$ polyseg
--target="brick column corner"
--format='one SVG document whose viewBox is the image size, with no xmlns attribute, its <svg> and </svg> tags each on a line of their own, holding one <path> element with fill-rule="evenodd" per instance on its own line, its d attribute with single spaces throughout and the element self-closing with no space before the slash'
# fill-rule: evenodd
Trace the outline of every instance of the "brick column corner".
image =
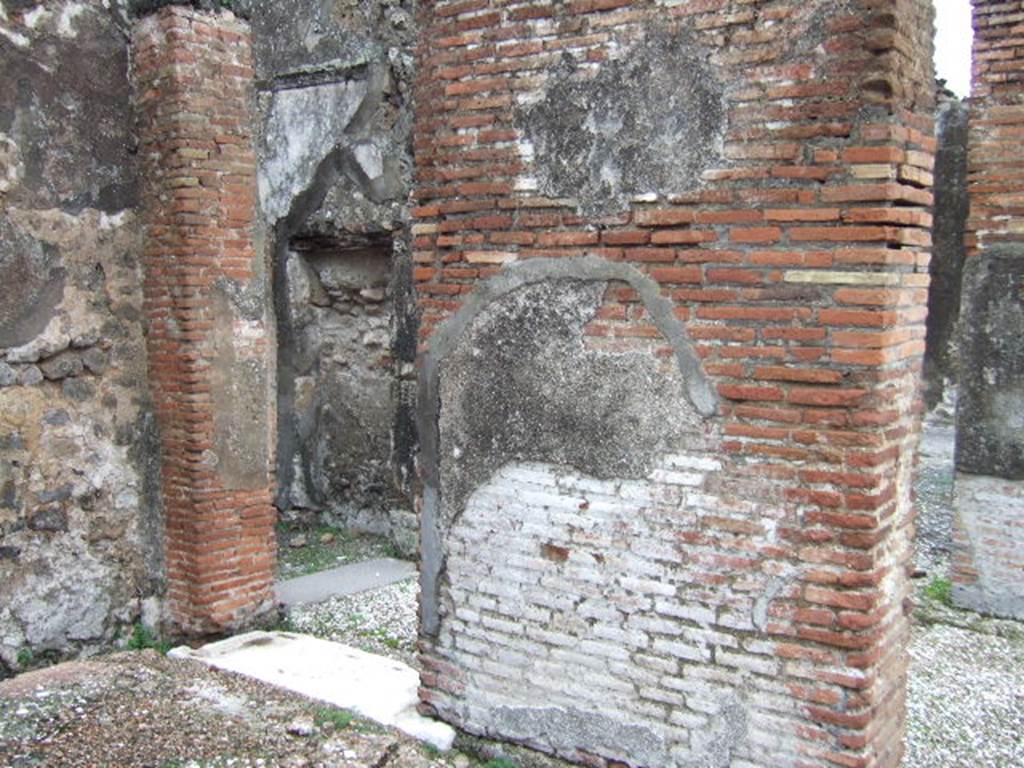
<svg viewBox="0 0 1024 768">
<path fill-rule="evenodd" d="M 934 161 L 932 7 L 930 0 L 774 3 L 612 0 L 440 0 L 420 5 L 421 40 L 415 98 L 414 274 L 420 311 L 422 572 L 421 707 L 469 731 L 509 739 L 592 766 L 729 764 L 765 768 L 896 768 L 903 750 L 913 520 L 911 475 L 920 417 Z"/>
<path fill-rule="evenodd" d="M 136 21 L 133 33 L 133 68 L 145 184 L 142 196 L 147 232 L 143 255 L 150 377 L 161 435 L 167 593 L 172 619 L 180 631 L 196 634 L 224 632 L 252 622 L 272 611 L 275 544 L 272 500 L 274 428 L 274 337 L 266 269 L 254 246 L 256 160 L 252 144 L 253 69 L 248 25 L 228 11 L 206 12 L 190 7 L 166 5 Z"/>
</svg>

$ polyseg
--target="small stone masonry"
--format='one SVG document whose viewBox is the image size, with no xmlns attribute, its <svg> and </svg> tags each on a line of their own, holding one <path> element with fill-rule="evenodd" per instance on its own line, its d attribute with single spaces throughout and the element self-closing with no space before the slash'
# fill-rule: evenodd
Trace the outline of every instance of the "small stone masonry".
<svg viewBox="0 0 1024 768">
<path fill-rule="evenodd" d="M 267 275 L 253 245 L 255 217 L 255 159 L 251 138 L 253 79 L 248 25 L 228 12 L 212 13 L 169 5 L 137 21 L 133 34 L 133 72 L 139 116 L 146 224 L 144 259 L 149 368 L 161 437 L 167 586 L 172 617 L 180 629 L 195 633 L 223 631 L 251 620 L 271 609 L 275 543 L 271 488 L 274 444 L 273 324 L 269 317 Z"/>
<path fill-rule="evenodd" d="M 917 432 L 930 242 L 933 96 L 931 3 L 926 0 L 779 1 L 441 0 L 423 3 L 415 109 L 414 261 L 421 312 L 422 708 L 473 732 L 516 741 L 593 766 L 896 767 L 902 752 L 912 514 L 909 479 Z"/>
<path fill-rule="evenodd" d="M 974 29 L 973 78 L 968 150 L 968 192 L 970 200 L 961 315 L 961 384 L 958 404 L 954 535 L 953 596 L 958 604 L 999 615 L 1024 618 L 1024 191 L 1024 1 L 973 0 Z"/>
</svg>

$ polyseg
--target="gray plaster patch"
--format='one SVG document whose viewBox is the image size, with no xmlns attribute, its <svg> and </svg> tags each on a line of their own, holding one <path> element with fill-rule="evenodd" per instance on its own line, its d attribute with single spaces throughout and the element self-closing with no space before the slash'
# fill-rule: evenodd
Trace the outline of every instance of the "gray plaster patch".
<svg viewBox="0 0 1024 768">
<path fill-rule="evenodd" d="M 571 259 L 537 259 L 512 265 L 495 277 L 479 284 L 456 315 L 435 331 L 420 370 L 420 468 L 424 483 L 421 525 L 421 564 L 423 625 L 429 635 L 438 631 L 437 580 L 443 568 L 442 530 L 458 517 L 469 494 L 508 461 L 534 460 L 570 466 L 599 478 L 613 477 L 644 478 L 655 459 L 699 429 L 700 419 L 716 412 L 717 398 L 690 344 L 686 331 L 655 282 L 630 266 L 593 257 Z M 585 348 L 581 328 L 596 313 L 608 282 L 623 282 L 635 289 L 655 325 L 676 352 L 677 372 L 667 376 L 648 353 L 609 354 Z"/>
<path fill-rule="evenodd" d="M 735 693 L 725 693 L 719 704 L 719 708 L 706 728 L 696 731 L 691 735 L 692 747 L 701 756 L 686 763 L 693 768 L 728 768 L 732 763 L 733 751 L 746 744 L 748 739 L 748 715 L 746 707 L 742 700 Z"/>
<path fill-rule="evenodd" d="M 215 465 L 224 488 L 250 488 L 265 483 L 269 472 L 271 427 L 268 422 L 272 418 L 271 379 L 263 343 L 266 332 L 265 324 L 241 318 L 228 292 L 219 289 L 213 296 L 217 320 L 214 333 L 215 354 L 211 371 L 211 385 L 214 408 L 215 434 L 213 453 L 207 456 L 207 460 Z"/>
<path fill-rule="evenodd" d="M 533 147 L 540 191 L 550 196 L 576 198 L 582 212 L 590 216 L 625 211 L 632 196 L 648 193 L 669 194 L 698 186 L 702 171 L 721 159 L 726 116 L 722 86 L 706 63 L 705 54 L 683 35 L 649 31 L 645 39 L 619 58 L 602 64 L 595 75 L 568 56 L 554 73 L 541 100 L 525 109 L 517 120 Z"/>
<path fill-rule="evenodd" d="M 252 23 L 257 74 L 260 79 L 285 78 L 306 75 L 315 76 L 366 63 L 387 55 L 393 46 L 402 45 L 413 27 L 412 4 L 406 0 L 273 0 L 269 2 L 253 2 Z"/>
<path fill-rule="evenodd" d="M 57 248 L 39 241 L 14 227 L 8 221 L 0 219 L 0 283 L 6 286 L 17 286 L 17 290 L 3 291 L 0 295 L 0 348 L 26 344 L 42 332 L 55 313 L 64 293 L 65 271 L 61 265 Z"/>
<path fill-rule="evenodd" d="M 699 418 L 687 402 L 681 374 L 663 375 L 658 360 L 646 352 L 610 354 L 585 347 L 582 327 L 597 314 L 609 282 L 559 278 L 525 286 L 494 301 L 479 314 L 441 366 L 440 463 L 445 512 L 443 524 L 449 525 L 461 512 L 470 493 L 508 461 L 534 460 L 569 466 L 599 478 L 645 478 L 653 468 L 654 460 L 677 444 L 683 434 L 692 433 Z"/>
<path fill-rule="evenodd" d="M 980 255 L 969 260 L 964 269 L 961 333 L 961 379 L 958 403 L 956 461 L 958 471 L 1024 480 L 1024 423 L 1019 412 L 1024 400 L 1024 305 L 1024 251 L 1018 245 L 988 249 Z"/>
<path fill-rule="evenodd" d="M 77 3 L 77 11 L 43 14 L 36 29 L 21 28 L 31 37 L 30 46 L 0 45 L 0 70 L 3 74 L 4 97 L 0 102 L 0 136 L 6 135 L 5 153 L 17 158 L 16 176 L 19 182 L 10 187 L 6 203 L 25 208 L 58 207 L 73 214 L 90 207 L 113 213 L 135 205 L 137 197 L 131 94 L 128 79 L 128 50 L 116 10 L 104 3 Z M 60 6 L 57 2 L 37 5 Z"/>
<path fill-rule="evenodd" d="M 499 706 L 489 713 L 490 724 L 503 739 L 542 744 L 571 751 L 578 747 L 609 757 L 617 757 L 634 765 L 665 766 L 668 756 L 663 738 L 647 727 L 636 724 L 625 723 L 601 713 L 573 708 Z"/>
</svg>

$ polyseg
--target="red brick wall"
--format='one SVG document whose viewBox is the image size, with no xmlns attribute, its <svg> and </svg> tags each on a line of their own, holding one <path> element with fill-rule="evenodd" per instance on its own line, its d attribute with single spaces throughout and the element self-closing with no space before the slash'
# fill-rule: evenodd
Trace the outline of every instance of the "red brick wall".
<svg viewBox="0 0 1024 768">
<path fill-rule="evenodd" d="M 686 534 L 694 544 L 720 547 L 714 578 L 736 591 L 791 567 L 800 575 L 771 600 L 765 631 L 730 627 L 724 606 L 710 602 L 716 629 L 741 648 L 756 647 L 777 662 L 765 678 L 751 672 L 748 685 L 774 691 L 780 680 L 789 702 L 776 725 L 793 737 L 770 765 L 896 766 L 902 752 L 908 564 L 911 550 L 910 465 L 915 440 L 930 247 L 932 139 L 931 6 L 923 0 L 864 0 L 847 4 L 710 0 L 660 4 L 622 0 L 581 0 L 563 3 L 463 0 L 424 4 L 415 109 L 416 202 L 413 236 L 424 349 L 476 285 L 518 261 L 592 255 L 629 264 L 657 281 L 674 306 L 722 400 L 709 428 L 722 469 L 712 482 L 723 506 L 745 500 L 751 521 L 777 520 L 777 538 L 769 544 L 761 527 L 721 526 L 710 514 Z M 532 189 L 535 159 L 524 147 L 520 110 L 551 82 L 562 54 L 593 65 L 625 55 L 651 24 L 683 30 L 724 87 L 725 127 L 721 155 L 690 189 L 637 195 L 621 214 L 582 216 L 571 200 L 545 198 Z M 444 717 L 458 721 L 474 674 L 446 641 L 444 621 L 439 638 L 425 637 L 423 701 Z M 636 295 L 624 290 L 606 300 L 604 319 L 631 318 L 623 336 L 645 336 Z M 595 322 L 593 335 L 614 337 L 621 324 Z M 748 745 L 743 756 L 751 766 L 769 758 Z M 601 765 L 607 755 L 575 755 Z"/>
<path fill-rule="evenodd" d="M 139 114 L 147 231 L 144 258 L 149 367 L 161 437 L 167 588 L 172 617 L 181 630 L 202 633 L 234 627 L 271 608 L 274 554 L 271 458 L 273 414 L 272 325 L 267 322 L 265 274 L 254 250 L 255 158 L 252 146 L 253 74 L 248 26 L 229 13 L 211 14 L 170 6 L 138 21 L 133 33 L 133 70 Z"/>
<path fill-rule="evenodd" d="M 1024 3 L 1013 1 L 976 0 L 972 3 L 974 32 L 969 150 L 969 181 L 970 211 L 966 241 L 969 257 L 987 246 L 1024 242 L 1024 201 L 1019 197 L 1024 175 L 1021 163 L 1023 140 L 1020 127 L 1024 122 L 1024 106 L 1019 102 L 1024 80 L 1024 50 L 1021 46 L 1021 26 L 1024 19 Z"/>
</svg>

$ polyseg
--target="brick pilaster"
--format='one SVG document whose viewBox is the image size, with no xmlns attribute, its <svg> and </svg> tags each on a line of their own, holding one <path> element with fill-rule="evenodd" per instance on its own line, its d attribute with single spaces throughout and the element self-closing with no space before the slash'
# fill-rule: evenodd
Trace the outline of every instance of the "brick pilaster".
<svg viewBox="0 0 1024 768">
<path fill-rule="evenodd" d="M 139 114 L 146 228 L 144 259 L 149 368 L 161 435 L 167 589 L 173 620 L 183 632 L 208 633 L 238 627 L 272 608 L 273 567 L 275 554 L 272 463 L 274 412 L 272 323 L 268 321 L 266 271 L 254 248 L 256 162 L 252 144 L 253 73 L 248 25 L 227 12 L 213 13 L 169 5 L 136 22 L 133 37 L 133 73 Z"/>
<path fill-rule="evenodd" d="M 1024 18 L 1024 3 L 1019 0 L 972 0 L 974 33 L 972 68 L 971 112 L 969 126 L 969 182 L 970 210 L 967 241 L 968 255 L 977 255 L 986 248 L 1002 244 L 1024 244 L 1024 202 L 1020 199 L 1024 176 L 1021 159 L 1024 148 L 1024 49 L 1021 42 L 1021 25 Z"/>
</svg>

